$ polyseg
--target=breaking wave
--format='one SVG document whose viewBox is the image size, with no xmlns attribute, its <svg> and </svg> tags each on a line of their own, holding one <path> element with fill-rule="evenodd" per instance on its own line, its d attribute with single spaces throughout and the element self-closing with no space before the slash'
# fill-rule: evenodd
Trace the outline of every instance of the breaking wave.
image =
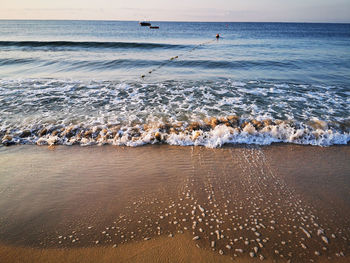
<svg viewBox="0 0 350 263">
<path fill-rule="evenodd" d="M 350 139 L 350 121 L 342 123 L 328 123 L 318 120 L 311 121 L 307 124 L 290 121 L 273 120 L 267 119 L 259 121 L 254 119 L 252 120 L 247 120 L 234 116 L 216 118 L 212 117 L 200 122 L 184 123 L 186 122 L 170 123 L 161 123 L 135 124 L 134 126 L 112 125 L 107 125 L 85 126 L 83 124 L 67 126 L 58 125 L 40 126 L 30 129 L 23 130 L 15 129 L 2 134 L 2 145 L 23 144 L 54 145 L 102 145 L 106 144 L 124 146 L 138 146 L 148 144 L 164 144 L 184 146 L 203 146 L 211 148 L 220 147 L 226 144 L 250 144 L 267 145 L 278 142 L 326 146 L 338 144 L 347 144 Z"/>
<path fill-rule="evenodd" d="M 27 144 L 50 145 L 100 145 L 107 144 L 114 145 L 137 146 L 146 144 L 197 145 L 208 147 L 220 147 L 226 144 L 250 144 L 267 145 L 277 142 L 326 146 L 338 144 L 346 144 L 350 141 L 349 93 L 347 87 L 322 86 L 299 84 L 252 81 L 239 82 L 231 80 L 209 81 L 165 81 L 156 83 L 105 81 L 86 81 L 47 79 L 22 79 L 17 80 L 0 80 L 0 145 Z"/>
</svg>

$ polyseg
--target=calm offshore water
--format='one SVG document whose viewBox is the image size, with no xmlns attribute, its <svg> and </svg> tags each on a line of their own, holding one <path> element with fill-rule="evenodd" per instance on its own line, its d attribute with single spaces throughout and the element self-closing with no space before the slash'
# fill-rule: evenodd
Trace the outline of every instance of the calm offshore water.
<svg viewBox="0 0 350 263">
<path fill-rule="evenodd" d="M 242 143 L 269 144 L 273 142 L 287 142 L 320 145 L 345 144 L 350 140 L 350 24 L 241 23 L 199 23 L 155 22 L 161 29 L 155 30 L 139 26 L 137 22 L 95 21 L 0 21 L 0 134 L 3 146 L 16 143 L 59 144 L 111 144 L 132 146 L 159 142 L 180 145 L 203 145 L 215 148 L 226 143 Z M 214 38 L 218 32 L 223 37 L 218 41 Z"/>
</svg>

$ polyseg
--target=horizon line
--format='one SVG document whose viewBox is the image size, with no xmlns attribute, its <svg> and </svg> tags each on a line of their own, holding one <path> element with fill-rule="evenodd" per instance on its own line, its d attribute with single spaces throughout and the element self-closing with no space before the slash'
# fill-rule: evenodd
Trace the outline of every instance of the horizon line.
<svg viewBox="0 0 350 263">
<path fill-rule="evenodd" d="M 349 22 L 338 22 L 312 21 L 205 21 L 195 20 L 191 21 L 175 20 L 116 20 L 106 19 L 108 20 L 100 19 L 23 19 L 19 18 L 13 19 L 0 18 L 0 21 L 91 21 L 112 22 L 138 22 L 142 21 L 163 22 L 170 22 L 191 23 L 295 23 L 316 24 L 350 24 L 350 20 Z"/>
</svg>

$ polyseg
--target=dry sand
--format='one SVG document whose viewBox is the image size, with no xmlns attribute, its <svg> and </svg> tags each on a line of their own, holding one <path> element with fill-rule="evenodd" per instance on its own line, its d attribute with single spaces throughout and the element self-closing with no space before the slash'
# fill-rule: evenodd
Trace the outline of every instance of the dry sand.
<svg viewBox="0 0 350 263">
<path fill-rule="evenodd" d="M 350 147 L 319 147 L 288 145 L 276 145 L 265 147 L 236 146 L 217 149 L 209 149 L 201 147 L 179 147 L 156 145 L 135 148 L 113 147 L 57 147 L 17 146 L 0 149 L 0 262 L 223 262 L 230 261 L 245 262 L 249 261 L 278 262 L 345 262 L 349 260 L 350 242 Z"/>
</svg>

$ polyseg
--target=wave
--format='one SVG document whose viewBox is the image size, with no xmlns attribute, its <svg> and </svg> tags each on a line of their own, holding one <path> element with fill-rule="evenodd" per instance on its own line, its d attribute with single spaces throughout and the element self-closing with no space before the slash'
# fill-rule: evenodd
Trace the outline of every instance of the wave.
<svg viewBox="0 0 350 263">
<path fill-rule="evenodd" d="M 127 67 L 132 68 L 164 66 L 172 68 L 188 68 L 211 69 L 246 69 L 250 70 L 255 69 L 278 69 L 282 68 L 287 69 L 300 69 L 303 67 L 312 67 L 321 63 L 325 66 L 331 63 L 336 66 L 340 66 L 335 62 L 324 62 L 317 60 L 304 60 L 300 59 L 296 60 L 291 59 L 277 60 L 259 59 L 261 60 L 247 60 L 203 59 L 187 59 L 181 56 L 179 60 L 174 60 L 173 57 L 168 59 L 159 59 L 160 57 L 155 56 L 147 59 L 133 58 L 126 59 L 124 58 L 112 59 L 111 57 L 107 57 L 104 59 L 95 59 L 80 58 L 76 59 L 68 58 L 39 57 L 19 58 L 14 58 L 10 57 L 4 58 L 0 58 L 0 66 L 24 65 L 33 64 L 44 66 L 59 64 L 63 70 L 79 70 L 80 68 L 93 70 L 116 69 Z"/>
<path fill-rule="evenodd" d="M 228 143 L 268 144 L 279 142 L 327 146 L 335 144 L 347 144 L 350 137 L 350 121 L 348 107 L 348 88 L 339 86 L 317 85 L 270 81 L 236 81 L 232 79 L 180 81 L 170 80 L 151 83 L 136 80 L 127 82 L 104 80 L 92 80 L 42 79 L 0 79 L 0 145 L 23 144 L 53 144 L 72 145 L 106 144 L 134 146 L 146 144 L 161 143 L 176 145 L 202 145 L 208 147 L 219 147 Z"/>
<path fill-rule="evenodd" d="M 261 67 L 270 68 L 277 68 L 281 67 L 286 68 L 294 68 L 298 67 L 297 64 L 301 61 L 293 60 L 274 61 L 272 60 L 234 60 L 236 61 L 228 60 L 180 60 L 168 65 L 174 67 L 183 67 L 210 68 L 208 69 L 217 68 L 231 69 L 246 68 L 250 69 L 255 68 L 263 68 Z"/>
<path fill-rule="evenodd" d="M 25 64 L 38 62 L 38 60 L 33 58 L 2 58 L 4 59 L 0 59 L 0 66 L 12 65 L 19 64 Z"/>
<path fill-rule="evenodd" d="M 248 61 L 240 60 L 235 61 L 221 60 L 185 60 L 173 61 L 169 64 L 169 59 L 165 60 L 143 59 L 130 59 L 98 60 L 52 60 L 28 58 L 19 59 L 17 58 L 5 58 L 0 60 L 0 66 L 14 65 L 19 64 L 40 63 L 45 66 L 59 64 L 64 66 L 64 70 L 80 69 L 83 68 L 94 70 L 115 69 L 128 67 L 129 68 L 153 67 L 166 65 L 167 67 L 178 68 L 190 68 L 213 69 L 238 69 L 247 68 L 251 69 L 264 67 L 265 68 L 276 68 L 280 67 L 289 68 L 297 68 L 297 61 L 290 60 L 288 61 L 282 61 L 256 60 Z"/>
<path fill-rule="evenodd" d="M 38 48 L 42 47 L 46 48 L 72 47 L 83 48 L 107 48 L 111 49 L 126 48 L 152 49 L 160 48 L 162 49 L 179 48 L 185 48 L 189 46 L 183 45 L 170 44 L 156 43 L 149 43 L 127 42 L 105 42 L 83 41 L 0 41 L 0 47 L 25 47 Z"/>
<path fill-rule="evenodd" d="M 311 120 L 307 123 L 296 122 L 289 120 L 278 120 L 266 119 L 262 120 L 250 119 L 245 119 L 238 116 L 227 116 L 225 117 L 211 117 L 199 122 L 151 123 L 144 124 L 140 123 L 132 125 L 119 125 L 115 124 L 103 125 L 86 125 L 82 124 L 65 126 L 61 125 L 36 126 L 29 129 L 13 129 L 0 132 L 1 140 L 2 145 L 25 144 L 50 145 L 102 145 L 106 144 L 124 146 L 138 146 L 148 144 L 164 144 L 186 146 L 203 146 L 211 148 L 220 147 L 226 144 L 247 144 L 268 145 L 279 142 L 310 145 L 327 146 L 339 144 L 347 144 L 350 140 L 350 120 L 339 123 L 329 123 L 315 119 Z"/>
</svg>

